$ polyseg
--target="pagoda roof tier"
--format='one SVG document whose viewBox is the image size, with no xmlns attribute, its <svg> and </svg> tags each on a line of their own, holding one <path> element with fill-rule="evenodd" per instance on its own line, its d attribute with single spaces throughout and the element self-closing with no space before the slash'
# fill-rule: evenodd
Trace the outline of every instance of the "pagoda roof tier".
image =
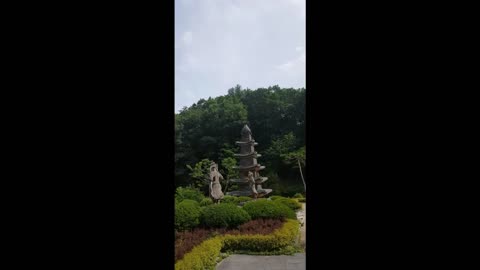
<svg viewBox="0 0 480 270">
<path fill-rule="evenodd" d="M 235 157 L 243 158 L 244 157 L 250 157 L 252 156 L 261 157 L 261 155 L 255 152 L 250 152 L 252 153 L 242 154 L 234 154 Z"/>
<path fill-rule="evenodd" d="M 248 142 L 242 141 L 237 141 L 234 143 L 241 145 L 246 145 L 250 144 L 257 145 L 259 144 L 253 140 L 251 141 L 246 141 Z"/>
<path fill-rule="evenodd" d="M 265 166 L 260 166 L 260 164 L 256 164 L 254 165 L 248 166 L 242 167 L 244 166 L 239 167 L 241 166 L 236 166 L 232 167 L 235 169 L 244 170 L 253 170 L 251 169 L 261 170 L 265 168 Z"/>
</svg>

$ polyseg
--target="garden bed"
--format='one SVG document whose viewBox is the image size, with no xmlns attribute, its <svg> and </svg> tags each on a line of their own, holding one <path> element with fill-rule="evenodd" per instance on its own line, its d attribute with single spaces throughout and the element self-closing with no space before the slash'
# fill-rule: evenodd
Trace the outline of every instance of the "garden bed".
<svg viewBox="0 0 480 270">
<path fill-rule="evenodd" d="M 196 228 L 190 231 L 177 232 L 175 236 L 175 262 L 183 258 L 185 254 L 191 251 L 196 246 L 200 244 L 207 239 L 217 235 L 265 235 L 273 233 L 273 232 L 281 227 L 284 221 L 276 219 L 256 219 L 248 222 L 244 224 L 240 225 L 238 229 L 229 229 L 221 228 L 217 229 L 211 228 Z"/>
<path fill-rule="evenodd" d="M 273 232 L 266 234 L 254 234 L 250 233 L 242 234 L 240 231 L 239 234 L 231 234 L 226 232 L 222 235 L 218 235 L 208 239 L 196 246 L 189 252 L 185 254 L 182 259 L 178 260 L 175 264 L 175 270 L 214 270 L 221 252 L 237 253 L 252 252 L 267 252 L 275 254 L 283 250 L 289 250 L 294 242 L 298 234 L 299 224 L 297 220 L 287 219 L 280 228 L 274 229 Z"/>
</svg>

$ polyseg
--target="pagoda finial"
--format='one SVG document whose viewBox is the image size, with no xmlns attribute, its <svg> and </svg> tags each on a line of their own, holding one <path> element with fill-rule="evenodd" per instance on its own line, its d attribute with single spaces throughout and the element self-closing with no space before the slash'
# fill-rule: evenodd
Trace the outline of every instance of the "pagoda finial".
<svg viewBox="0 0 480 270">
<path fill-rule="evenodd" d="M 242 129 L 241 133 L 242 135 L 246 135 L 251 134 L 251 131 L 247 124 L 246 123 Z"/>
</svg>

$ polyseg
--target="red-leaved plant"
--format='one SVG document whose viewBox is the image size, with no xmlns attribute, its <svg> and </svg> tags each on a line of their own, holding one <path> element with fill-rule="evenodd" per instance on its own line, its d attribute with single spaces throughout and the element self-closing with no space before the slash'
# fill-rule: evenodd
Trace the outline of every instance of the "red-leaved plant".
<svg viewBox="0 0 480 270">
<path fill-rule="evenodd" d="M 257 220 L 252 220 L 239 226 L 238 229 L 232 229 L 228 230 L 224 228 L 218 229 L 214 229 L 196 228 L 191 231 L 175 232 L 175 262 L 183 258 L 184 255 L 192 250 L 197 245 L 198 245 L 208 238 L 215 235 L 231 234 L 235 235 L 244 234 L 269 234 L 282 226 L 284 220 L 272 219 L 255 219 Z"/>
</svg>

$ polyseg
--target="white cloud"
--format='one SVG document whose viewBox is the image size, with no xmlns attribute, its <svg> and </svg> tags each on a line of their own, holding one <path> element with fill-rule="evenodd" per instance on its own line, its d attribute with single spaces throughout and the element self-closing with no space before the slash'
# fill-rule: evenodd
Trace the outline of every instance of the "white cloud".
<svg viewBox="0 0 480 270">
<path fill-rule="evenodd" d="M 306 56 L 305 51 L 298 56 L 298 57 L 287 62 L 283 64 L 276 66 L 276 68 L 281 70 L 284 71 L 289 71 L 293 69 L 297 69 L 300 70 L 303 68 L 305 68 Z"/>
<path fill-rule="evenodd" d="M 191 44 L 193 39 L 192 32 L 190 31 L 188 31 L 184 33 L 183 38 L 184 43 L 187 45 Z"/>
<path fill-rule="evenodd" d="M 296 88 L 305 87 L 305 22 L 304 13 L 305 7 L 304 0 L 181 0 L 176 0 L 175 11 L 175 79 L 175 100 L 176 112 L 184 106 L 189 106 L 201 98 L 214 97 L 227 94 L 227 89 L 239 84 L 244 88 L 256 89 L 260 87 L 267 87 L 277 84 L 281 87 L 292 87 Z M 194 91 L 196 100 L 192 100 L 193 96 L 187 90 Z"/>
</svg>

